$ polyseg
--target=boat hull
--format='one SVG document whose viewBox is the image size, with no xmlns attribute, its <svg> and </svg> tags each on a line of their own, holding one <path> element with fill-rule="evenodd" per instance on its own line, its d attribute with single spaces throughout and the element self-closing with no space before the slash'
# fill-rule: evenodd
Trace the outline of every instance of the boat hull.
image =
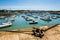
<svg viewBox="0 0 60 40">
<path fill-rule="evenodd" d="M 6 28 L 12 26 L 10 25 L 8 26 L 0 27 L 0 30 L 2 28 Z"/>
</svg>

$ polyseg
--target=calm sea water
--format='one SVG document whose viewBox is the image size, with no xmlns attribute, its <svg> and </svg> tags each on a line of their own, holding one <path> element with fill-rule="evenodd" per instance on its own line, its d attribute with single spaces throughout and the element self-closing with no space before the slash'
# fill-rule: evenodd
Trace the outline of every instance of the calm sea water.
<svg viewBox="0 0 60 40">
<path fill-rule="evenodd" d="M 29 16 L 31 18 L 38 22 L 38 24 L 29 24 L 28 21 L 27 21 L 23 18 L 21 17 L 24 16 L 22 15 L 27 16 L 26 14 L 21 14 L 19 16 L 18 14 L 13 22 L 12 26 L 10 27 L 0 29 L 1 30 L 13 30 L 18 29 L 25 28 L 38 27 L 45 26 L 49 26 L 57 24 L 60 24 L 60 18 L 54 19 L 51 20 L 53 21 L 44 21 L 40 19 L 40 16 L 43 16 L 43 14 L 33 14 L 31 15 L 33 16 Z M 57 14 L 49 14 L 49 16 L 53 16 Z M 34 16 L 38 16 L 38 18 L 31 17 Z M 1 18 L 0 21 L 2 21 Z M 44 15 L 46 15 L 45 13 Z"/>
</svg>

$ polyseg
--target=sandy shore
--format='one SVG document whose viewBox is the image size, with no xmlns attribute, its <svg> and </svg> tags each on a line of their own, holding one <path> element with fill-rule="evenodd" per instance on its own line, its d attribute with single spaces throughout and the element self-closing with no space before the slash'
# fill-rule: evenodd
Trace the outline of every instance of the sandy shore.
<svg viewBox="0 0 60 40">
<path fill-rule="evenodd" d="M 58 25 L 44 32 L 44 34 L 43 38 L 36 37 L 33 35 L 29 34 L 29 32 L 26 34 L 27 31 L 33 31 L 32 30 L 32 28 L 21 29 L 19 30 L 25 31 L 26 31 L 26 32 L 20 33 L 22 32 L 2 32 L 4 31 L 0 32 L 0 40 L 60 40 L 60 25 Z M 47 25 L 44 29 L 48 28 Z M 41 27 L 41 29 L 42 29 L 42 28 Z M 32 32 L 30 32 L 30 33 L 31 33 Z"/>
</svg>

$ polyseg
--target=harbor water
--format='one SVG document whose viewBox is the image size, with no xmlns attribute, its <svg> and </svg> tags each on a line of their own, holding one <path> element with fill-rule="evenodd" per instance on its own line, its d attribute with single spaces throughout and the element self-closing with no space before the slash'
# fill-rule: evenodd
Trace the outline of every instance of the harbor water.
<svg viewBox="0 0 60 40">
<path fill-rule="evenodd" d="M 0 28 L 0 30 L 14 30 L 18 29 L 27 28 L 38 27 L 45 26 L 49 26 L 57 24 L 60 24 L 60 18 L 52 19 L 50 20 L 52 21 L 45 21 L 40 19 L 41 15 L 42 17 L 43 15 L 43 14 L 36 14 L 37 13 L 33 14 L 30 16 L 27 17 L 31 17 L 30 18 L 38 22 L 38 24 L 29 24 L 29 22 L 25 20 L 22 16 L 27 16 L 27 15 L 28 14 L 20 14 L 16 16 L 14 21 L 13 21 L 11 26 L 9 27 L 4 28 Z M 57 14 L 49 14 L 48 15 L 49 16 L 53 16 Z M 3 22 L 4 18 L 3 20 L 1 19 L 0 18 L 0 22 Z M 32 17 L 33 16 L 35 16 L 39 17 L 37 18 Z M 47 15 L 47 14 L 44 14 L 45 15 Z"/>
</svg>

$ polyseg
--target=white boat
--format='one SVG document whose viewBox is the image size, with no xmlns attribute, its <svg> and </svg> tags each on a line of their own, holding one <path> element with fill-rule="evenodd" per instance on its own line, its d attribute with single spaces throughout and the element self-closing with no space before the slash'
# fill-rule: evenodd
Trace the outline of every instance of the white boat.
<svg viewBox="0 0 60 40">
<path fill-rule="evenodd" d="M 5 16 L 0 16 L 0 20 L 1 19 L 5 18 Z"/>
<path fill-rule="evenodd" d="M 51 21 L 51 20 L 50 16 L 46 17 L 42 17 L 39 19 L 47 21 Z"/>
<path fill-rule="evenodd" d="M 16 15 L 12 15 L 11 17 L 16 17 Z"/>
<path fill-rule="evenodd" d="M 26 19 L 26 21 L 32 21 L 32 19 Z"/>
<path fill-rule="evenodd" d="M 52 16 L 51 18 L 53 19 L 57 19 L 57 16 Z"/>
<path fill-rule="evenodd" d="M 7 27 L 11 26 L 13 24 L 10 22 L 6 22 L 8 23 L 2 23 L 0 26 L 0 28 Z"/>
<path fill-rule="evenodd" d="M 33 16 L 34 18 L 38 18 L 38 16 Z"/>
<path fill-rule="evenodd" d="M 8 18 L 10 21 L 14 21 L 16 16 L 17 15 L 14 15 Z"/>
<path fill-rule="evenodd" d="M 14 18 L 9 18 L 10 21 L 14 21 L 16 19 Z"/>
<path fill-rule="evenodd" d="M 36 21 L 30 21 L 29 24 L 38 24 L 38 22 Z"/>
</svg>

